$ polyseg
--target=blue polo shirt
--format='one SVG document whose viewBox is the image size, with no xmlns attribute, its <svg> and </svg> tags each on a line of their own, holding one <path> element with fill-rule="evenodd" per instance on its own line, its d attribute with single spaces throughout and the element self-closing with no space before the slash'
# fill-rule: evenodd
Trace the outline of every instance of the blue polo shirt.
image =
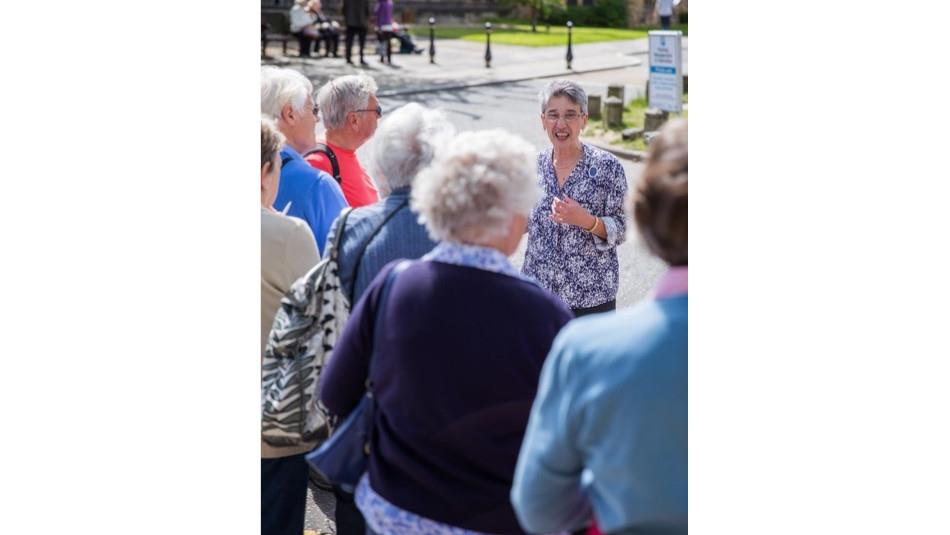
<svg viewBox="0 0 950 535">
<path fill-rule="evenodd" d="M 280 153 L 282 164 L 278 194 L 274 203 L 274 209 L 282 213 L 289 202 L 291 206 L 286 215 L 294 216 L 306 221 L 313 233 L 321 256 L 323 256 L 323 247 L 332 224 L 344 207 L 348 206 L 340 188 L 332 176 L 311 166 L 294 150 L 285 144 Z"/>
</svg>

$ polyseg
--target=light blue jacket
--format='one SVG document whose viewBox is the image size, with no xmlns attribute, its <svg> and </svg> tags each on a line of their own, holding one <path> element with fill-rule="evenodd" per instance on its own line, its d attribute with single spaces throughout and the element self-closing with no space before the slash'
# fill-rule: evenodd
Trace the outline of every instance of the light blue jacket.
<svg viewBox="0 0 950 535">
<path fill-rule="evenodd" d="M 408 208 L 410 187 L 394 189 L 389 196 L 374 204 L 354 209 L 348 216 L 342 238 L 338 260 L 341 283 L 347 296 L 353 295 L 351 307 L 357 302 L 365 289 L 385 265 L 396 259 L 418 259 L 437 245 L 429 236 L 424 226 L 417 221 L 418 216 Z M 391 213 L 398 208 L 398 212 L 382 227 L 365 249 L 355 278 L 353 272 L 359 253 L 375 228 Z M 335 221 L 327 237 L 327 245 L 335 239 Z"/>
<path fill-rule="evenodd" d="M 630 309 L 578 319 L 569 323 L 556 338 L 546 361 L 517 466 L 511 497 L 518 519 L 527 532 L 544 533 L 581 528 L 589 522 L 592 511 L 603 533 L 687 533 L 687 293 L 645 302 Z"/>
</svg>

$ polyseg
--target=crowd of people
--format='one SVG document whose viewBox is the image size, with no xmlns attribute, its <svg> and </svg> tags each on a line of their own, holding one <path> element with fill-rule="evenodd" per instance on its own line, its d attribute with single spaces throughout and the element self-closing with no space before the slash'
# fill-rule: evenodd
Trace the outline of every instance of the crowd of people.
<svg viewBox="0 0 950 535">
<path fill-rule="evenodd" d="M 371 13 L 370 0 L 345 0 L 342 4 L 341 20 L 343 24 L 329 17 L 324 11 L 320 0 L 296 0 L 289 13 L 290 31 L 297 39 L 300 57 L 319 57 L 320 43 L 324 44 L 323 57 L 339 57 L 338 52 L 341 32 L 344 38 L 346 62 L 352 66 L 354 45 L 358 47 L 359 63 L 364 66 L 369 64 L 365 61 L 364 51 L 369 28 L 374 28 L 379 46 L 378 54 L 382 63 L 392 65 L 392 39 L 399 41 L 399 53 L 421 53 L 422 49 L 415 45 L 410 34 L 394 20 L 392 0 L 377 0 L 375 10 Z"/>
<path fill-rule="evenodd" d="M 503 130 L 456 132 L 444 113 L 411 103 L 384 115 L 371 77 L 353 74 L 330 80 L 315 92 L 309 79 L 291 69 L 264 66 L 261 73 L 262 355 L 282 296 L 334 246 L 341 290 L 353 308 L 312 393 L 325 410 L 342 421 L 370 388 L 376 402 L 366 471 L 354 489 L 323 481 L 336 497 L 335 517 L 338 534 L 687 533 L 687 121 L 669 121 L 653 141 L 644 171 L 629 195 L 623 166 L 614 156 L 580 140 L 588 119 L 587 96 L 580 84 L 566 80 L 550 81 L 539 94 L 539 121 L 552 145 L 538 153 L 524 140 Z M 316 443 L 277 448 L 262 441 L 262 534 L 302 534 L 309 469 L 303 457 Z M 617 248 L 624 240 L 630 215 L 644 245 L 671 266 L 650 299 L 615 311 L 620 280 Z M 371 174 L 355 152 L 373 138 Z M 517 270 L 508 259 L 527 238 L 524 266 Z M 316 140 L 315 125 L 323 120 L 326 139 Z"/>
</svg>

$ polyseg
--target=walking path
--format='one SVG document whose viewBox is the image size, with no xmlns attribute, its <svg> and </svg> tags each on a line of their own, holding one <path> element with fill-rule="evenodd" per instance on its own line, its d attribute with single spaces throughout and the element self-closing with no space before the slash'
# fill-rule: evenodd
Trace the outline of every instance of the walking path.
<svg viewBox="0 0 950 535">
<path fill-rule="evenodd" d="M 573 46 L 572 70 L 567 70 L 566 47 L 543 47 L 538 48 L 491 44 L 491 69 L 485 66 L 485 44 L 460 40 L 437 40 L 435 44 L 435 65 L 429 62 L 427 42 L 417 42 L 418 46 L 427 46 L 424 54 L 393 54 L 393 66 L 382 64 L 377 56 L 369 52 L 375 51 L 368 45 L 365 58 L 369 65 L 365 67 L 348 65 L 343 58 L 343 45 L 339 46 L 340 58 L 294 58 L 295 51 L 289 50 L 290 57 L 282 57 L 279 45 L 268 47 L 267 52 L 272 59 L 262 60 L 262 64 L 272 64 L 296 68 L 306 75 L 318 86 L 330 79 L 341 75 L 366 72 L 376 80 L 382 97 L 463 88 L 640 66 L 647 61 L 648 39 L 613 41 Z M 688 38 L 683 38 L 685 72 L 686 53 Z M 354 49 L 354 60 L 358 57 Z"/>
</svg>

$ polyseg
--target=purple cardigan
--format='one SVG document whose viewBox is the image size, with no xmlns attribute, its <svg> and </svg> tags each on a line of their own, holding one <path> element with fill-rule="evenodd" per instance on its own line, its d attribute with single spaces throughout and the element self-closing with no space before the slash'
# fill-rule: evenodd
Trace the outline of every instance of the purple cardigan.
<svg viewBox="0 0 950 535">
<path fill-rule="evenodd" d="M 558 331 L 573 315 L 556 296 L 525 280 L 480 269 L 425 260 L 412 265 L 399 276 L 390 291 L 389 300 L 381 316 L 380 345 L 371 378 L 378 403 L 368 473 L 373 490 L 398 507 L 433 520 L 471 530 L 495 533 L 523 533 L 508 499 L 517 458 L 543 362 Z M 320 399 L 333 414 L 346 415 L 355 407 L 363 393 L 372 348 L 376 309 L 382 283 L 393 266 L 392 262 L 378 274 L 354 309 L 320 381 Z"/>
<path fill-rule="evenodd" d="M 391 1 L 379 1 L 377 7 L 375 15 L 377 27 L 380 28 L 385 25 L 391 25 L 393 20 L 393 5 Z"/>
</svg>

